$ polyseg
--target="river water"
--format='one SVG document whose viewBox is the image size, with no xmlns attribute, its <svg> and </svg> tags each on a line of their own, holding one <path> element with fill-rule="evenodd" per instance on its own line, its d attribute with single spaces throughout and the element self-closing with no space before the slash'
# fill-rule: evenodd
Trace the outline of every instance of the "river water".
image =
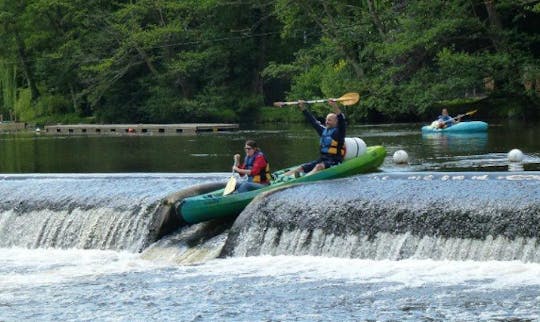
<svg viewBox="0 0 540 322">
<path fill-rule="evenodd" d="M 184 135 L 173 136 L 153 135 L 79 136 L 55 136 L 28 134 L 0 136 L 0 173 L 83 173 L 184 172 L 229 172 L 233 153 L 243 154 L 243 144 L 246 139 L 255 139 L 268 157 L 274 170 L 305 162 L 315 157 L 318 143 L 315 132 L 308 126 L 281 124 L 283 125 L 262 126 L 255 129 L 245 129 L 237 132 L 203 133 L 196 136 Z M 410 157 L 408 170 L 433 170 L 450 171 L 481 170 L 492 171 L 507 170 L 509 165 L 506 154 L 514 148 L 522 150 L 526 157 L 520 166 L 526 170 L 540 170 L 540 126 L 519 122 L 491 123 L 487 133 L 464 135 L 457 134 L 431 135 L 422 135 L 420 130 L 421 124 L 358 125 L 347 128 L 347 136 L 362 138 L 367 145 L 384 145 L 388 151 L 388 157 L 383 169 L 393 170 L 392 154 L 399 149 L 405 150 Z"/>
<path fill-rule="evenodd" d="M 291 188 L 291 194 L 279 193 L 251 207 L 241 219 L 254 232 L 236 235 L 231 257 L 218 258 L 230 235 L 244 228 L 238 224 L 216 232 L 204 224 L 185 227 L 154 242 L 150 240 L 149 222 L 158 204 L 170 194 L 197 184 L 225 181 L 229 175 L 231 154 L 240 153 L 244 138 L 256 138 L 270 158 L 275 169 L 306 161 L 316 148 L 313 131 L 304 127 L 267 128 L 237 132 L 188 136 L 51 137 L 40 135 L 0 136 L 0 191 L 3 201 L 0 207 L 0 321 L 94 320 L 111 321 L 167 320 L 191 321 L 540 321 L 540 251 L 538 225 L 540 197 L 540 132 L 533 125 L 508 123 L 491 125 L 488 134 L 471 136 L 422 136 L 416 124 L 350 126 L 348 135 L 361 137 L 368 145 L 385 145 L 389 153 L 379 173 L 305 187 Z M 373 221 L 372 237 L 361 238 L 362 224 L 353 231 L 335 214 L 361 212 L 372 200 L 388 206 L 393 200 L 401 210 L 387 218 L 402 218 L 397 228 Z M 430 219 L 430 199 L 438 200 L 447 196 L 453 203 L 447 210 L 451 217 L 470 219 L 461 231 L 440 229 L 435 237 L 421 221 L 402 219 L 414 215 L 405 210 L 411 209 Z M 258 228 L 250 219 L 255 208 L 288 223 L 279 240 L 256 242 L 257 232 L 284 229 L 273 223 Z M 409 164 L 396 165 L 391 154 L 401 148 L 409 153 Z M 508 162 L 507 152 L 516 147 L 526 153 L 522 163 Z M 338 198 L 349 201 L 351 209 L 330 209 L 323 204 Z M 320 239 L 306 244 L 304 225 L 313 225 Z M 376 255 L 360 254 L 357 245 L 369 245 Z M 507 216 L 518 216 L 523 222 L 515 225 Z M 299 214 L 310 222 L 291 221 Z M 248 250 L 263 246 L 255 255 Z M 345 247 L 356 246 L 354 253 Z M 468 248 L 467 256 L 458 254 Z M 300 244 L 309 246 L 302 252 Z M 411 247 L 418 247 L 404 256 Z"/>
</svg>

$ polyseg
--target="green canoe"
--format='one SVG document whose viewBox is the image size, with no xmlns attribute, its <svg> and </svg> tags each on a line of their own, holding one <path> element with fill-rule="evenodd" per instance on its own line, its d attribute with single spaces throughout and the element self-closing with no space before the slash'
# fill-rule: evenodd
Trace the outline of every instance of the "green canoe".
<svg viewBox="0 0 540 322">
<path fill-rule="evenodd" d="M 237 216 L 251 201 L 254 197 L 263 192 L 271 190 L 275 188 L 293 184 L 346 177 L 362 173 L 374 171 L 382 164 L 386 155 L 386 151 L 384 147 L 380 146 L 367 147 L 367 152 L 360 156 L 347 160 L 336 166 L 318 172 L 309 176 L 303 176 L 295 179 L 283 176 L 284 173 L 299 166 L 296 166 L 274 172 L 272 175 L 275 179 L 270 185 L 260 189 L 241 193 L 235 193 L 223 196 L 223 189 L 200 195 L 191 197 L 185 199 L 177 206 L 176 213 L 180 216 L 183 221 L 192 224 L 219 218 Z"/>
</svg>

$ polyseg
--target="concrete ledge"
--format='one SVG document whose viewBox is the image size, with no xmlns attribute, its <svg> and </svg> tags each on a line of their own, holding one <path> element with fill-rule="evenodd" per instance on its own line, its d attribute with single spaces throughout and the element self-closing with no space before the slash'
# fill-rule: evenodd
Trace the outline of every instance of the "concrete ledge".
<svg viewBox="0 0 540 322">
<path fill-rule="evenodd" d="M 0 122 L 0 132 L 10 132 L 21 131 L 26 129 L 26 125 L 25 123 L 13 122 Z"/>
<path fill-rule="evenodd" d="M 239 124 L 213 123 L 185 123 L 183 124 L 112 124 L 108 125 L 90 124 L 62 125 L 49 125 L 44 127 L 44 133 L 54 135 L 120 135 L 124 134 L 135 135 L 158 134 L 162 135 L 189 134 L 195 134 L 199 132 L 217 132 L 238 130 Z"/>
</svg>

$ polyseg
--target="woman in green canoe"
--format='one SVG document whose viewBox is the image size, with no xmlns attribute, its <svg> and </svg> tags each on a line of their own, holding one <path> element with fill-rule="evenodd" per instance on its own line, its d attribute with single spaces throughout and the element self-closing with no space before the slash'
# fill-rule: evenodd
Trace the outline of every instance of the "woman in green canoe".
<svg viewBox="0 0 540 322">
<path fill-rule="evenodd" d="M 244 148 L 246 155 L 243 163 L 240 163 L 240 154 L 234 154 L 234 162 L 233 171 L 240 174 L 242 176 L 247 175 L 247 180 L 237 185 L 236 192 L 240 193 L 257 189 L 264 187 L 270 183 L 271 176 L 269 164 L 266 158 L 259 148 L 254 140 L 246 140 Z"/>
</svg>

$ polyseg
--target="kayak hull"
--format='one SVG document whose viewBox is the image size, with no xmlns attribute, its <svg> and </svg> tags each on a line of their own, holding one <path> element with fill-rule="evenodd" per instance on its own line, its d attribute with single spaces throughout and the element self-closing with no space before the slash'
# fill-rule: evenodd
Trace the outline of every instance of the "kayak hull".
<svg viewBox="0 0 540 322">
<path fill-rule="evenodd" d="M 271 185 L 263 188 L 242 193 L 234 193 L 223 197 L 223 189 L 200 195 L 184 199 L 177 207 L 176 212 L 180 219 L 190 224 L 202 222 L 214 219 L 231 217 L 236 216 L 259 194 L 276 188 L 298 183 L 302 183 L 339 178 L 375 171 L 382 163 L 386 155 L 386 151 L 384 147 L 380 146 L 367 147 L 367 151 L 363 155 L 347 160 L 336 166 L 320 171 L 309 176 L 304 176 L 297 178 L 291 178 L 283 176 L 284 173 L 299 166 L 291 167 L 274 172 L 272 177 L 276 178 Z"/>
<path fill-rule="evenodd" d="M 483 132 L 487 131 L 488 125 L 486 122 L 480 121 L 468 121 L 466 122 L 460 122 L 456 124 L 446 128 L 441 129 L 432 127 L 431 125 L 427 125 L 422 127 L 422 132 L 425 133 L 474 133 Z"/>
</svg>

